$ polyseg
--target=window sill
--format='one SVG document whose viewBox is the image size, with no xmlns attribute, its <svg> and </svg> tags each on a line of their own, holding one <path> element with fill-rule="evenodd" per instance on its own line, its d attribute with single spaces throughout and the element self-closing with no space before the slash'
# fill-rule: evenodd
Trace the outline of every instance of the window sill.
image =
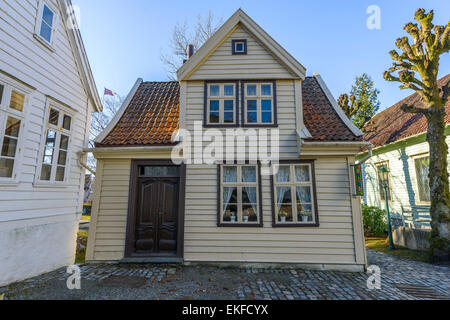
<svg viewBox="0 0 450 320">
<path fill-rule="evenodd" d="M 273 223 L 272 226 L 274 228 L 282 228 L 299 227 L 303 227 L 316 228 L 320 227 L 320 224 L 318 223 Z"/>
<path fill-rule="evenodd" d="M 241 127 L 244 128 L 277 128 L 279 127 L 278 124 L 242 124 Z"/>
<path fill-rule="evenodd" d="M 16 180 L 0 180 L 0 187 L 18 187 L 20 184 L 20 182 Z"/>
<path fill-rule="evenodd" d="M 259 228 L 263 227 L 263 223 L 220 223 L 216 226 L 221 227 L 235 227 L 250 228 L 254 228 L 258 227 Z"/>
<path fill-rule="evenodd" d="M 54 46 L 50 44 L 44 39 L 39 35 L 36 33 L 34 33 L 33 36 L 35 39 L 43 45 L 49 50 L 54 53 L 55 51 Z"/>
<path fill-rule="evenodd" d="M 237 124 L 203 124 L 203 128 L 236 128 L 240 126 Z"/>
<path fill-rule="evenodd" d="M 66 188 L 69 186 L 65 183 L 57 182 L 44 182 L 38 181 L 40 182 L 35 182 L 33 183 L 33 187 L 38 188 Z"/>
</svg>

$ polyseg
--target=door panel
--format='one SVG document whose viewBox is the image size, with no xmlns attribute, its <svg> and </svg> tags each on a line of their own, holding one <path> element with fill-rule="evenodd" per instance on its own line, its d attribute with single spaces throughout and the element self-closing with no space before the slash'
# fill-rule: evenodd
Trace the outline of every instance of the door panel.
<svg viewBox="0 0 450 320">
<path fill-rule="evenodd" d="M 177 228 L 179 189 L 179 178 L 138 178 L 138 192 L 135 233 L 135 237 L 134 252 L 140 255 L 176 255 L 177 251 Z"/>
</svg>

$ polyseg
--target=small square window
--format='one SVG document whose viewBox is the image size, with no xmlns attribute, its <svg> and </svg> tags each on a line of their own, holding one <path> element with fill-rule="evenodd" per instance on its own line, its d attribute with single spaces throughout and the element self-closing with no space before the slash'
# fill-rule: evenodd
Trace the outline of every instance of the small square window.
<svg viewBox="0 0 450 320">
<path fill-rule="evenodd" d="M 247 40 L 243 39 L 245 40 L 232 40 L 232 54 L 247 54 Z"/>
</svg>

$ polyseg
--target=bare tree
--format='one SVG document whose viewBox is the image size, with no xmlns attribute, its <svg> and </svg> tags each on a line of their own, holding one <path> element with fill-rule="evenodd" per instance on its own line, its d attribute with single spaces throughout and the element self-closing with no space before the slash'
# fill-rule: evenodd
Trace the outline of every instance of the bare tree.
<svg viewBox="0 0 450 320">
<path fill-rule="evenodd" d="M 188 55 L 187 50 L 188 45 L 190 44 L 194 45 L 195 50 L 199 49 L 218 29 L 222 23 L 222 18 L 216 21 L 211 10 L 210 10 L 204 19 L 200 14 L 197 19 L 197 23 L 194 28 L 190 27 L 186 20 L 184 23 L 177 23 L 174 29 L 172 38 L 169 45 L 171 52 L 169 53 L 161 53 L 161 60 L 165 66 L 168 79 L 173 80 L 177 80 L 176 72 L 183 64 Z"/>
<path fill-rule="evenodd" d="M 89 147 L 94 148 L 95 146 L 94 139 L 106 128 L 117 112 L 121 106 L 124 100 L 121 96 L 116 94 L 114 97 L 105 97 L 103 103 L 103 112 L 99 113 L 93 113 L 91 121 Z M 92 154 L 88 154 L 87 164 L 92 168 L 96 168 L 96 161 Z"/>
</svg>

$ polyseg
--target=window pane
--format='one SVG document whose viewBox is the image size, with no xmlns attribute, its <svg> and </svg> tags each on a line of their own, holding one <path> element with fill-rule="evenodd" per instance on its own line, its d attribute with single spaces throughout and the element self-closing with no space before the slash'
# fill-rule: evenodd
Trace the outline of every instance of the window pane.
<svg viewBox="0 0 450 320">
<path fill-rule="evenodd" d="M 278 171 L 276 177 L 276 181 L 279 182 L 289 182 L 290 180 L 290 167 L 288 166 L 280 166 L 278 169 Z"/>
<path fill-rule="evenodd" d="M 244 50 L 244 44 L 241 42 L 236 42 L 235 45 L 235 52 L 243 52 Z"/>
<path fill-rule="evenodd" d="M 0 84 L 0 105 L 2 102 L 3 95 L 4 89 L 4 85 Z"/>
<path fill-rule="evenodd" d="M 64 115 L 63 122 L 63 127 L 64 129 L 69 131 L 71 128 L 71 124 L 72 118 L 70 116 L 66 115 Z"/>
<path fill-rule="evenodd" d="M 225 85 L 224 88 L 224 95 L 227 96 L 234 96 L 234 85 Z"/>
<path fill-rule="evenodd" d="M 219 101 L 217 100 L 211 100 L 210 103 L 210 111 L 219 111 Z"/>
<path fill-rule="evenodd" d="M 256 96 L 257 88 L 257 86 L 255 85 L 247 85 L 247 96 Z"/>
<path fill-rule="evenodd" d="M 49 181 L 51 176 L 51 165 L 43 164 L 42 166 L 40 180 L 47 181 Z"/>
<path fill-rule="evenodd" d="M 272 100 L 262 100 L 261 104 L 262 108 L 262 111 L 272 111 Z"/>
<path fill-rule="evenodd" d="M 257 113 L 255 112 L 248 112 L 247 115 L 247 123 L 257 123 Z"/>
<path fill-rule="evenodd" d="M 223 182 L 227 182 L 229 183 L 233 182 L 237 182 L 237 167 L 235 166 L 224 166 L 223 169 Z"/>
<path fill-rule="evenodd" d="M 310 203 L 312 202 L 311 191 L 311 187 L 309 186 L 300 186 L 296 188 L 297 203 Z"/>
<path fill-rule="evenodd" d="M 248 218 L 248 222 L 256 222 L 258 221 L 257 212 L 257 206 L 255 203 L 254 205 L 244 204 L 243 207 L 243 222 L 247 222 L 246 219 L 247 216 Z"/>
<path fill-rule="evenodd" d="M 13 90 L 11 96 L 10 104 L 10 108 L 21 112 L 23 111 L 23 107 L 25 102 L 25 97 L 24 95 L 17 92 L 18 91 Z"/>
<path fill-rule="evenodd" d="M 178 177 L 180 176 L 180 172 L 179 167 L 175 166 L 141 166 L 140 169 L 140 176 L 143 177 Z"/>
<path fill-rule="evenodd" d="M 65 171 L 65 167 L 58 166 L 56 171 L 55 180 L 58 181 L 64 181 Z"/>
<path fill-rule="evenodd" d="M 262 123 L 272 123 L 272 113 L 270 112 L 262 112 Z"/>
<path fill-rule="evenodd" d="M 210 115 L 209 122 L 212 123 L 219 123 L 219 116 L 220 118 L 219 112 L 211 112 Z"/>
<path fill-rule="evenodd" d="M 17 146 L 17 139 L 5 137 L 4 138 L 1 155 L 7 157 L 15 157 Z"/>
<path fill-rule="evenodd" d="M 296 181 L 301 182 L 309 182 L 311 181 L 310 176 L 309 166 L 305 165 L 301 166 L 296 166 L 295 169 L 296 177 Z"/>
<path fill-rule="evenodd" d="M 429 177 L 429 157 L 421 157 L 423 158 L 419 158 L 415 159 L 416 174 L 419 193 L 419 197 L 420 201 L 429 202 L 430 202 L 430 198 Z"/>
<path fill-rule="evenodd" d="M 17 119 L 10 117 L 9 116 L 6 123 L 5 134 L 6 135 L 12 137 L 19 137 L 20 127 L 21 121 Z"/>
<path fill-rule="evenodd" d="M 46 143 L 47 146 L 53 147 L 55 146 L 56 138 L 56 132 L 52 131 L 53 130 L 48 130 L 47 134 Z"/>
<path fill-rule="evenodd" d="M 282 222 L 283 220 L 284 218 L 286 222 L 292 222 L 293 220 L 292 210 L 292 206 L 290 205 L 281 205 L 278 212 L 278 221 Z"/>
<path fill-rule="evenodd" d="M 313 221 L 312 210 L 312 205 L 310 204 L 298 204 L 297 207 L 298 222 L 311 222 Z"/>
<path fill-rule="evenodd" d="M 264 96 L 270 96 L 272 95 L 272 91 L 271 87 L 273 87 L 269 84 L 266 84 L 261 86 L 261 94 Z"/>
<path fill-rule="evenodd" d="M 291 191 L 291 187 L 277 187 L 277 204 L 288 204 L 292 203 Z"/>
<path fill-rule="evenodd" d="M 67 150 L 68 150 L 69 141 L 69 137 L 65 135 L 61 135 L 60 148 L 60 149 Z"/>
<path fill-rule="evenodd" d="M 210 96 L 219 96 L 219 87 L 220 89 L 219 85 L 211 85 L 210 88 Z"/>
<path fill-rule="evenodd" d="M 242 203 L 251 204 L 256 204 L 257 202 L 257 188 L 255 187 L 243 187 L 242 190 Z"/>
<path fill-rule="evenodd" d="M 45 5 L 44 6 L 43 15 L 42 20 L 46 22 L 50 27 L 53 26 L 53 17 L 54 15 L 52 11 Z"/>
<path fill-rule="evenodd" d="M 59 165 L 65 165 L 67 160 L 67 153 L 68 152 L 60 150 L 62 151 L 59 151 L 58 162 Z"/>
<path fill-rule="evenodd" d="M 224 208 L 226 208 L 230 203 L 233 204 L 237 204 L 238 200 L 237 199 L 237 188 L 235 187 L 224 187 L 223 190 L 223 200 Z"/>
<path fill-rule="evenodd" d="M 256 111 L 257 109 L 257 101 L 255 100 L 248 100 L 247 103 L 247 111 Z"/>
<path fill-rule="evenodd" d="M 227 111 L 233 111 L 234 109 L 234 101 L 232 100 L 225 100 L 224 103 L 224 110 Z"/>
<path fill-rule="evenodd" d="M 234 123 L 234 112 L 225 112 L 224 115 L 224 122 L 227 123 Z"/>
<path fill-rule="evenodd" d="M 12 178 L 13 171 L 14 161 L 13 159 L 8 159 L 0 158 L 0 177 L 5 178 Z"/>
<path fill-rule="evenodd" d="M 44 154 L 43 163 L 51 165 L 53 163 L 53 159 L 54 149 L 51 147 L 45 147 Z"/>
<path fill-rule="evenodd" d="M 237 205 L 229 204 L 231 205 L 226 206 L 226 208 L 224 210 L 223 221 L 226 222 L 237 222 Z"/>
<path fill-rule="evenodd" d="M 43 21 L 42 20 L 40 34 L 46 41 L 50 43 L 51 42 L 51 38 L 52 28 L 49 26 Z"/>
<path fill-rule="evenodd" d="M 56 109 L 51 109 L 50 112 L 49 119 L 48 123 L 56 126 L 58 125 L 59 117 L 59 111 L 55 110 Z"/>
<path fill-rule="evenodd" d="M 242 169 L 242 182 L 256 182 L 256 167 L 254 166 L 243 166 Z"/>
</svg>

